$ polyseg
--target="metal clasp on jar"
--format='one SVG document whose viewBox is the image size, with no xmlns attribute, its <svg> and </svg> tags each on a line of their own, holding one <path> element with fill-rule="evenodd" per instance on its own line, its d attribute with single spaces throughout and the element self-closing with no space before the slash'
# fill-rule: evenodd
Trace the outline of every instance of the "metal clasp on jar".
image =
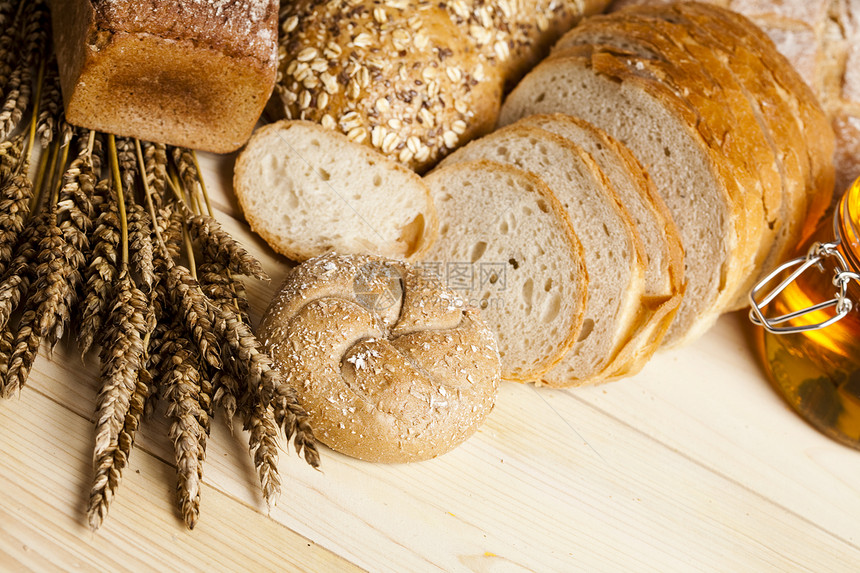
<svg viewBox="0 0 860 573">
<path fill-rule="evenodd" d="M 838 249 L 839 241 L 827 243 L 814 243 L 806 255 L 787 262 L 777 268 L 755 286 L 750 293 L 750 321 L 763 327 L 770 332 L 778 334 L 797 333 L 824 328 L 840 320 L 848 314 L 853 307 L 853 302 L 847 295 L 848 286 L 851 280 L 860 280 L 860 275 L 850 270 L 845 259 Z M 769 318 L 765 317 L 763 309 L 787 287 L 811 267 L 817 266 L 820 271 L 824 271 L 823 262 L 827 259 L 833 259 L 835 273 L 832 281 L 837 290 L 834 298 L 788 314 Z M 814 324 L 791 326 L 777 326 L 814 312 L 826 309 L 834 306 L 835 314 L 826 320 Z M 777 286 L 759 300 L 759 295 L 772 281 L 792 267 L 798 267 Z"/>
</svg>

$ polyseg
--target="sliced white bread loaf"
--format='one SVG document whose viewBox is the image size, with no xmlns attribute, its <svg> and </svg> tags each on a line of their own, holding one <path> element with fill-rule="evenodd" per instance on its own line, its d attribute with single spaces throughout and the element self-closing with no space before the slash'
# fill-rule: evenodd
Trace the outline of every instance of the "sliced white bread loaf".
<svg viewBox="0 0 860 573">
<path fill-rule="evenodd" d="M 759 254 L 758 272 L 752 272 L 729 309 L 748 305 L 747 291 L 758 278 L 786 258 L 800 241 L 806 217 L 816 220 L 820 215 L 820 205 L 828 200 L 832 183 L 832 164 L 822 158 L 829 148 L 827 128 L 822 113 L 815 113 L 811 95 L 798 88 L 799 78 L 786 62 L 780 63 L 774 49 L 756 32 L 722 20 L 727 11 L 718 9 L 709 15 L 699 13 L 702 6 L 680 5 L 669 8 L 643 7 L 602 19 L 590 27 L 606 30 L 608 20 L 628 41 L 627 46 L 648 44 L 652 57 L 657 52 L 669 62 L 700 63 L 703 70 L 721 85 L 723 96 L 708 94 L 710 100 L 724 102 L 735 108 L 736 114 L 750 113 L 738 108 L 745 98 L 773 152 L 783 183 L 783 201 L 776 218 L 768 217 L 770 233 L 766 232 L 762 250 Z M 737 139 L 752 145 L 756 138 L 755 130 L 744 129 Z M 766 183 L 769 164 L 759 157 L 755 164 Z M 671 54 L 665 49 L 666 41 L 682 50 L 681 55 Z M 776 213 L 775 209 L 765 201 L 768 213 Z M 558 48 L 563 51 L 565 42 L 560 42 Z M 600 39 L 609 42 L 604 33 Z M 747 126 L 751 122 L 738 121 Z M 702 82 L 693 82 L 700 88 Z"/>
<path fill-rule="evenodd" d="M 446 274 L 448 286 L 457 290 L 469 303 L 482 307 L 482 318 L 497 335 L 502 365 L 502 377 L 509 380 L 534 381 L 559 361 L 575 342 L 583 321 L 587 276 L 582 247 L 561 204 L 541 179 L 511 166 L 485 161 L 456 164 L 434 170 L 425 179 L 435 200 L 440 217 L 440 238 L 426 254 L 424 265 L 438 263 Z"/>
<path fill-rule="evenodd" d="M 699 112 L 703 124 L 711 135 L 711 141 L 739 168 L 737 172 L 746 212 L 759 211 L 763 218 L 760 225 L 759 241 L 746 282 L 737 288 L 742 295 L 729 301 L 727 310 L 746 304 L 746 295 L 757 277 L 756 269 L 772 266 L 773 260 L 792 237 L 783 223 L 792 216 L 790 199 L 803 196 L 804 192 L 799 186 L 804 181 L 798 177 L 785 178 L 782 164 L 777 161 L 778 151 L 760 113 L 752 106 L 762 96 L 744 91 L 735 79 L 730 69 L 712 55 L 714 49 L 695 50 L 695 42 L 675 41 L 676 27 L 665 20 L 624 12 L 616 14 L 591 18 L 567 35 L 557 48 L 556 54 L 570 55 L 596 51 L 608 51 L 619 56 L 618 60 L 626 65 L 629 72 L 653 79 L 669 87 Z"/>
<path fill-rule="evenodd" d="M 485 159 L 512 165 L 532 173 L 544 180 L 564 207 L 584 248 L 586 265 L 589 271 L 589 283 L 583 328 L 574 346 L 557 366 L 543 376 L 543 381 L 554 386 L 580 385 L 600 381 L 612 372 L 618 351 L 627 340 L 640 310 L 644 289 L 645 256 L 643 247 L 630 215 L 621 203 L 611 184 L 595 161 L 579 146 L 561 136 L 533 126 L 513 125 L 472 142 L 446 158 L 441 165 Z"/>
<path fill-rule="evenodd" d="M 518 121 L 516 125 L 532 125 L 562 136 L 582 147 L 597 163 L 606 175 L 631 216 L 643 245 L 646 258 L 644 291 L 637 318 L 626 340 L 622 342 L 612 368 L 606 379 L 634 374 L 640 370 L 661 343 L 682 299 L 684 287 L 684 259 L 679 233 L 669 211 L 644 168 L 626 147 L 595 126 L 579 118 L 559 113 L 528 116 Z"/>
<path fill-rule="evenodd" d="M 368 253 L 397 258 L 415 259 L 428 249 L 438 233 L 436 211 L 426 185 L 415 173 L 340 134 L 310 122 L 283 120 L 258 129 L 237 159 L 234 174 L 234 189 L 249 226 L 280 253 L 296 261 L 302 261 L 325 252 L 334 251 L 344 254 Z"/>
<path fill-rule="evenodd" d="M 769 93 L 784 106 L 789 108 L 801 131 L 801 141 L 794 140 L 788 145 L 805 146 L 808 152 L 809 165 L 808 184 L 808 206 L 803 214 L 807 224 L 802 233 L 801 243 L 818 227 L 819 221 L 824 217 L 831 202 L 835 173 L 833 164 L 835 140 L 832 126 L 813 92 L 786 58 L 780 54 L 765 33 L 748 19 L 733 11 L 697 2 L 671 6 L 672 13 L 685 16 L 684 22 L 696 23 L 695 30 L 706 30 L 710 35 L 710 44 L 715 50 L 730 43 L 734 49 L 728 54 L 721 52 L 728 60 L 733 69 L 742 69 L 736 62 L 752 63 L 752 69 L 746 72 L 747 76 L 756 74 L 770 80 Z"/>
<path fill-rule="evenodd" d="M 731 170 L 723 155 L 709 145 L 698 131 L 699 115 L 669 90 L 625 73 L 625 68 L 611 58 L 559 57 L 544 61 L 525 77 L 504 103 L 500 121 L 504 125 L 531 114 L 560 112 L 578 116 L 598 126 L 626 145 L 648 170 L 679 229 L 685 251 L 685 276 L 687 283 L 684 299 L 665 340 L 667 344 L 677 344 L 697 337 L 711 326 L 722 311 L 720 296 L 728 285 L 737 285 L 745 274 L 750 250 L 758 247 L 750 244 L 747 222 Z"/>
</svg>

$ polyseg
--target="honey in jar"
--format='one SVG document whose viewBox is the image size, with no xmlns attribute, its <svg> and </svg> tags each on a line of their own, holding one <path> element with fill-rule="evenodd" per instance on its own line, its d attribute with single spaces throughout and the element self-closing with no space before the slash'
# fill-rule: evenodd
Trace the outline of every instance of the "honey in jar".
<svg viewBox="0 0 860 573">
<path fill-rule="evenodd" d="M 799 257 L 786 263 L 763 280 L 751 293 L 751 320 L 764 328 L 756 328 L 758 348 L 766 371 L 774 386 L 797 412 L 821 432 L 842 443 L 860 449 L 860 302 L 860 178 L 841 197 L 831 218 L 813 234 L 812 242 Z"/>
</svg>

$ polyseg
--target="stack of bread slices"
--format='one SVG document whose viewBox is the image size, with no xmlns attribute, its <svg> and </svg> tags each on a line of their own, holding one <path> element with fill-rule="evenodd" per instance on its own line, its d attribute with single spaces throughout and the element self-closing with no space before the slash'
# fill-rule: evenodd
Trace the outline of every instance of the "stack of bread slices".
<svg viewBox="0 0 860 573">
<path fill-rule="evenodd" d="M 637 372 L 658 347 L 688 343 L 709 328 L 721 313 L 745 307 L 748 291 L 755 281 L 801 242 L 829 206 L 833 188 L 833 132 L 814 95 L 761 31 L 737 14 L 713 6 L 687 3 L 660 7 L 641 7 L 586 19 L 558 42 L 550 55 L 527 74 L 503 103 L 499 129 L 457 150 L 421 180 L 411 180 L 416 196 L 429 192 L 433 205 L 425 207 L 421 220 L 439 225 L 422 233 L 421 263 L 445 273 L 450 286 L 466 290 L 466 299 L 484 309 L 484 317 L 499 339 L 503 378 L 565 387 L 606 381 Z M 257 193 L 237 169 L 236 187 L 240 198 Z M 329 235 L 338 227 L 336 217 L 314 222 Z M 325 189 L 355 188 L 351 181 L 328 179 Z M 336 251 L 362 250 L 368 241 L 333 245 Z M 371 171 L 391 169 L 378 158 L 365 167 Z M 469 281 L 449 271 L 468 265 Z M 312 234 L 309 221 L 303 221 L 302 234 Z"/>
</svg>

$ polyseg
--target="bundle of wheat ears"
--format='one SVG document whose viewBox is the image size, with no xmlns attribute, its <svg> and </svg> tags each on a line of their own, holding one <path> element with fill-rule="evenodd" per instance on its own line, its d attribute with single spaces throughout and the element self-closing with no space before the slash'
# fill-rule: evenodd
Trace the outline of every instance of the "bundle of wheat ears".
<svg viewBox="0 0 860 573">
<path fill-rule="evenodd" d="M 0 394 L 5 398 L 17 395 L 26 382 L 42 343 L 51 349 L 72 329 L 83 356 L 98 345 L 101 387 L 95 409 L 94 473 L 87 517 L 93 530 L 102 524 L 131 451 L 137 429 L 158 400 L 165 402 L 176 458 L 180 512 L 187 526 L 193 529 L 199 517 L 200 487 L 207 437 L 216 407 L 222 409 L 229 425 L 237 415 L 249 433 L 250 450 L 266 502 L 273 505 L 281 489 L 276 465 L 279 428 L 311 466 L 318 467 L 319 459 L 310 424 L 293 391 L 274 368 L 251 329 L 241 275 L 265 280 L 261 265 L 220 227 L 213 214 L 194 151 L 74 128 L 64 121 L 57 65 L 50 48 L 49 15 L 45 0 L 0 1 L 0 249 Z"/>
</svg>

